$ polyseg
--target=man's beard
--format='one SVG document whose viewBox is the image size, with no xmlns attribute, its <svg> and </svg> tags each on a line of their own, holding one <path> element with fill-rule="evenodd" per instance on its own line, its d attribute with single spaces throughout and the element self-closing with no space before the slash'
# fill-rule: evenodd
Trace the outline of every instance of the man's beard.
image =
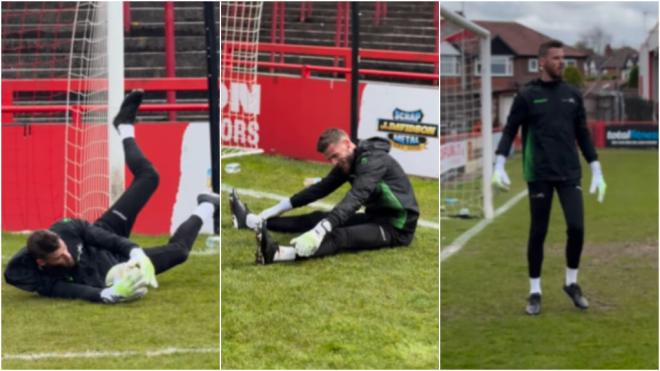
<svg viewBox="0 0 660 371">
<path fill-rule="evenodd" d="M 561 81 L 563 77 L 563 68 L 561 69 L 557 68 L 559 69 L 548 69 L 548 74 L 553 80 L 557 81 Z"/>
<path fill-rule="evenodd" d="M 345 160 L 340 163 L 340 167 L 344 173 L 349 174 L 351 169 L 351 165 L 353 161 L 353 155 L 349 155 Z"/>
</svg>

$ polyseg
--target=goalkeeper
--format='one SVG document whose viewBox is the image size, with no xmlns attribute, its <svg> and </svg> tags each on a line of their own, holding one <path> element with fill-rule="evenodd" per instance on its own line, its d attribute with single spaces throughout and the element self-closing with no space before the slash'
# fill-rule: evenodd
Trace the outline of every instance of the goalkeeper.
<svg viewBox="0 0 660 371">
<path fill-rule="evenodd" d="M 386 139 L 374 138 L 362 141 L 356 146 L 343 130 L 331 128 L 323 132 L 317 141 L 317 150 L 335 167 L 317 183 L 310 186 L 257 215 L 250 213 L 246 205 L 241 202 L 234 189 L 229 199 L 235 227 L 256 229 L 259 243 L 257 249 L 257 263 L 266 264 L 309 257 L 320 257 L 335 254 L 341 251 L 352 251 L 409 245 L 413 238 L 419 214 L 417 202 L 410 182 L 398 162 L 389 155 L 390 144 Z M 329 212 L 315 212 L 303 215 L 282 217 L 276 216 L 286 211 L 307 205 L 330 194 L 346 182 L 350 182 L 351 188 L 341 201 Z M 303 234 L 291 240 L 292 246 L 281 246 L 270 238 L 266 228 L 273 231 Z M 366 207 L 364 213 L 356 213 L 362 206 Z"/>
<path fill-rule="evenodd" d="M 586 124 L 586 116 L 581 93 L 563 81 L 564 55 L 562 42 L 552 40 L 542 44 L 539 51 L 539 64 L 541 68 L 541 78 L 526 84 L 515 98 L 497 149 L 493 183 L 500 188 L 508 189 L 510 182 L 504 168 L 506 158 L 519 127 L 522 126 L 523 158 L 524 177 L 528 187 L 531 221 L 527 250 L 528 269 L 530 288 L 526 312 L 533 315 L 541 313 L 541 270 L 543 259 L 543 246 L 548 228 L 553 195 L 556 190 L 563 211 L 567 227 L 566 260 L 565 279 L 563 289 L 577 308 L 587 309 L 589 304 L 577 282 L 577 278 L 584 237 L 583 204 L 581 182 L 581 166 L 577 146 L 590 166 L 592 175 L 590 193 L 598 192 L 598 201 L 603 202 L 606 186 L 602 173 L 601 167 Z"/>
<path fill-rule="evenodd" d="M 127 164 L 135 179 L 121 196 L 98 220 L 91 224 L 79 219 L 63 219 L 52 225 L 49 230 L 34 231 L 28 238 L 27 243 L 9 262 L 4 273 L 7 283 L 27 291 L 36 292 L 42 296 L 73 299 L 82 299 L 94 302 L 115 303 L 138 299 L 148 292 L 146 286 L 157 287 L 156 275 L 186 261 L 193 244 L 203 224 L 203 219 L 210 218 L 218 210 L 219 198 L 218 194 L 200 194 L 197 199 L 198 205 L 193 214 L 179 226 L 166 245 L 144 250 L 128 238 L 138 214 L 158 187 L 159 175 L 135 143 L 133 123 L 144 93 L 140 90 L 134 90 L 127 96 L 113 122 L 122 139 Z M 110 278 L 108 272 L 115 266 L 121 268 L 123 264 L 130 273 L 114 277 L 114 282 L 107 283 Z"/>
</svg>

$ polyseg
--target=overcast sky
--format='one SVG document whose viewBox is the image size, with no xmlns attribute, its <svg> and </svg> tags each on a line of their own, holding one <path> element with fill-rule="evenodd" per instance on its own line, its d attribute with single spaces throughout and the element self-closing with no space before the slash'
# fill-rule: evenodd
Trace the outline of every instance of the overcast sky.
<svg viewBox="0 0 660 371">
<path fill-rule="evenodd" d="M 545 2 L 491 2 L 449 1 L 439 0 L 442 6 L 454 11 L 463 10 L 469 20 L 515 21 L 573 46 L 580 39 L 580 35 L 597 26 L 610 35 L 613 47 L 619 47 L 625 45 L 633 47 L 637 49 L 647 37 L 649 30 L 658 22 L 658 2 L 633 2 L 629 1 L 607 2 L 567 2 L 563 1 Z"/>
</svg>

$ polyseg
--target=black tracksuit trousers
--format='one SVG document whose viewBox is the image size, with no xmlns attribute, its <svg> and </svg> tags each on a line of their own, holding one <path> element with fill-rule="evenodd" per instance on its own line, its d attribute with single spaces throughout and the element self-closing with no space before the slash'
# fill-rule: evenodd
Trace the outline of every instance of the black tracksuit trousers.
<svg viewBox="0 0 660 371">
<path fill-rule="evenodd" d="M 555 182 L 541 181 L 529 182 L 528 185 L 531 220 L 527 253 L 528 260 L 529 278 L 540 278 L 543 259 L 543 245 L 548 230 L 553 194 L 556 189 L 562 207 L 566 224 L 567 239 L 565 252 L 567 267 L 574 269 L 578 268 L 584 240 L 584 219 L 582 190 L 578 180 L 570 181 Z"/>
<path fill-rule="evenodd" d="M 140 150 L 134 138 L 127 138 L 122 141 L 124 147 L 126 163 L 134 177 L 132 183 L 116 201 L 94 224 L 118 235 L 128 238 L 139 213 L 158 187 L 159 181 L 159 175 L 151 163 Z M 204 222 L 198 216 L 193 215 L 179 226 L 166 245 L 144 249 L 145 253 L 151 260 L 157 274 L 167 270 L 186 261 L 193 244 Z"/>
<path fill-rule="evenodd" d="M 411 244 L 413 234 L 404 232 L 395 228 L 386 220 L 363 213 L 359 213 L 352 216 L 346 224 L 334 229 L 325 236 L 318 250 L 314 253 L 313 257 L 319 257 L 336 254 L 342 251 L 354 251 L 369 250 Z M 296 216 L 280 217 L 275 217 L 267 220 L 267 228 L 272 231 L 288 233 L 304 233 L 311 229 L 330 213 L 319 211 Z"/>
</svg>

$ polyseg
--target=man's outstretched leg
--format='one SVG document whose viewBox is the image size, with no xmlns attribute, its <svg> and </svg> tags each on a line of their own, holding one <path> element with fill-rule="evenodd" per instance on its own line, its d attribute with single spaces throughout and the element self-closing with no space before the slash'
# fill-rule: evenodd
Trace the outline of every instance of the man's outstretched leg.
<svg viewBox="0 0 660 371">
<path fill-rule="evenodd" d="M 319 247 L 310 255 L 304 254 L 293 246 L 285 246 L 272 239 L 268 231 L 270 227 L 265 225 L 271 221 L 263 224 L 257 234 L 258 243 L 256 257 L 256 262 L 260 264 L 270 264 L 276 262 L 292 261 L 304 257 L 320 257 L 337 254 L 342 251 L 359 251 L 404 245 L 409 244 L 401 241 L 411 241 L 410 236 L 403 235 L 392 227 L 384 223 L 377 223 L 373 220 L 365 223 L 357 223 L 370 219 L 365 215 L 357 215 L 353 223 L 333 230 L 324 237 Z"/>
<path fill-rule="evenodd" d="M 139 213 L 158 187 L 159 181 L 159 175 L 153 165 L 144 155 L 136 143 L 134 136 L 134 124 L 136 115 L 143 98 L 143 90 L 133 90 L 123 101 L 119 112 L 113 120 L 113 124 L 121 136 L 125 154 L 125 161 L 134 178 L 131 184 L 115 202 L 94 224 L 124 237 L 128 237 Z"/>
<path fill-rule="evenodd" d="M 287 233 L 301 233 L 307 231 L 313 227 L 329 214 L 326 212 L 317 211 L 307 214 L 284 217 L 271 217 L 267 218 L 267 228 L 271 231 Z M 235 189 L 230 193 L 229 200 L 233 226 L 237 229 L 251 229 L 258 232 L 264 222 L 264 218 L 260 215 L 253 214 L 244 202 L 240 200 Z M 274 208 L 278 208 L 279 203 Z"/>
<path fill-rule="evenodd" d="M 190 217 L 179 226 L 169 240 L 167 244 L 159 247 L 149 248 L 145 249 L 145 253 L 151 260 L 154 266 L 156 274 L 161 273 L 169 269 L 186 261 L 192 248 L 194 242 L 203 224 L 203 220 L 212 218 L 213 214 L 219 209 L 219 194 L 208 193 L 210 194 L 200 194 L 197 198 L 198 206 Z"/>
</svg>

